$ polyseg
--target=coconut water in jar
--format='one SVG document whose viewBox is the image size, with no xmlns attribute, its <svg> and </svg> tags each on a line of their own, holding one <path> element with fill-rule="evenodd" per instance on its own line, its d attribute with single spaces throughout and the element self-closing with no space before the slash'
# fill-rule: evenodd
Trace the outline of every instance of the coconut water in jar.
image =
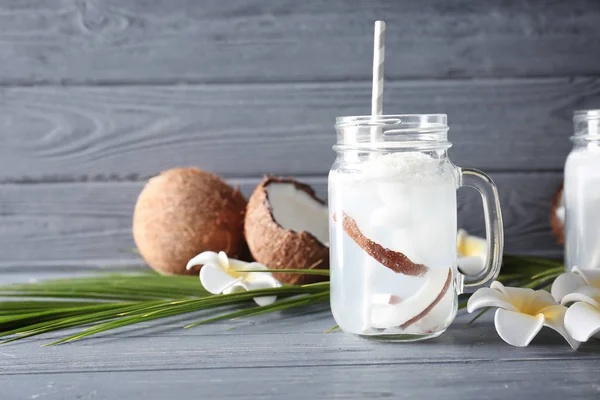
<svg viewBox="0 0 600 400">
<path fill-rule="evenodd" d="M 600 110 L 587 110 L 585 111 L 577 111 L 574 116 L 575 133 L 571 139 L 574 143 L 574 147 L 567 159 L 565 166 L 564 190 L 565 214 L 565 266 L 569 270 L 576 266 L 583 268 L 600 268 Z"/>
<path fill-rule="evenodd" d="M 415 115 L 344 117 L 337 120 L 338 142 L 334 148 L 338 154 L 329 176 L 329 197 L 331 280 L 331 308 L 338 325 L 345 331 L 361 335 L 401 340 L 417 340 L 437 336 L 446 330 L 455 317 L 457 309 L 457 296 L 462 290 L 463 277 L 457 269 L 457 219 L 456 190 L 461 185 L 474 187 L 481 191 L 489 206 L 486 218 L 493 240 L 486 270 L 470 280 L 468 284 L 489 279 L 496 275 L 501 259 L 502 235 L 501 220 L 495 188 L 488 177 L 477 171 L 456 168 L 447 157 L 448 148 L 446 116 L 442 114 Z M 373 129 L 378 129 L 378 136 L 373 136 Z"/>
</svg>

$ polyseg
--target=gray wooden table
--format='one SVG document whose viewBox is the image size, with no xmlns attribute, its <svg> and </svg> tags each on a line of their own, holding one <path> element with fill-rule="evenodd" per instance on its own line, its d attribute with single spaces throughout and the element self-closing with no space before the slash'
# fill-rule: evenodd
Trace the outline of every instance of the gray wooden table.
<svg viewBox="0 0 600 400">
<path fill-rule="evenodd" d="M 176 166 L 197 166 L 220 175 L 249 195 L 264 173 L 298 177 L 326 196 L 326 175 L 334 159 L 334 117 L 369 113 L 373 20 L 386 19 L 385 113 L 448 113 L 451 159 L 459 166 L 481 168 L 490 174 L 498 186 L 504 217 L 507 253 L 561 257 L 563 251 L 549 232 L 550 201 L 562 181 L 564 160 L 571 148 L 572 114 L 577 109 L 600 107 L 600 9 L 598 0 L 545 1 L 413 0 L 101 0 L 61 0 L 27 1 L 0 0 L 0 277 L 0 284 L 33 278 L 69 276 L 103 267 L 143 264 L 132 251 L 131 216 L 137 194 L 148 177 Z M 182 330 L 185 321 L 103 335 L 60 347 L 42 348 L 54 335 L 0 347 L 0 400 L 24 399 L 317 398 L 376 398 L 547 399 L 600 398 L 600 344 L 591 342 L 575 352 L 553 332 L 544 330 L 528 349 L 514 349 L 499 340 L 489 318 L 464 329 L 465 315 L 442 338 L 419 344 L 374 343 L 340 333 L 321 333 L 335 324 L 327 310 L 309 316 L 290 313 Z M 459 191 L 459 226 L 481 236 L 484 232 L 480 202 L 474 191 Z"/>
<path fill-rule="evenodd" d="M 187 322 L 198 320 L 198 315 L 112 332 L 62 346 L 40 347 L 65 333 L 49 334 L 0 347 L 0 400 L 39 399 L 55 400 L 64 399 L 234 399 L 392 398 L 397 399 L 596 399 L 600 397 L 600 341 L 589 342 L 574 352 L 556 332 L 544 328 L 528 348 L 514 348 L 504 343 L 495 332 L 490 313 L 469 327 L 464 326 L 471 316 L 463 313 L 443 336 L 427 342 L 404 344 L 371 341 L 340 332 L 323 333 L 335 324 L 326 304 L 306 310 L 283 312 L 245 320 L 223 322 L 189 329 L 181 329 Z M 19 274 L 10 276 L 10 280 L 19 280 Z"/>
</svg>

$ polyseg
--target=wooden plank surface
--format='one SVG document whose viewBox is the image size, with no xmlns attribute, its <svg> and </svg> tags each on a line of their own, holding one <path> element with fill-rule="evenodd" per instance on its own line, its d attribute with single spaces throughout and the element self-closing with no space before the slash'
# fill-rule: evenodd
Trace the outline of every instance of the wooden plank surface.
<svg viewBox="0 0 600 400">
<path fill-rule="evenodd" d="M 595 340 L 581 345 L 581 350 L 574 351 L 561 336 L 550 330 L 543 330 L 527 348 L 516 348 L 507 344 L 497 335 L 493 323 L 493 311 L 472 327 L 463 326 L 473 317 L 464 312 L 442 337 L 423 342 L 407 344 L 366 340 L 343 332 L 323 333 L 336 324 L 328 310 L 312 314 L 293 312 L 239 322 L 235 321 L 183 330 L 184 325 L 200 319 L 191 316 L 181 317 L 177 323 L 155 323 L 151 326 L 131 328 L 126 332 L 112 332 L 65 345 L 46 347 L 40 350 L 41 346 L 77 330 L 70 330 L 0 346 L 0 366 L 11 368 L 1 370 L 1 374 L 14 375 L 51 374 L 60 364 L 60 373 L 91 373 L 105 371 L 123 372 L 142 371 L 278 368 L 325 366 L 334 368 L 354 365 L 391 366 L 444 363 L 450 364 L 501 363 L 542 360 L 562 361 L 566 364 L 574 360 L 600 362 L 600 342 Z M 112 351 L 109 357 L 106 352 L 109 347 Z"/>
<path fill-rule="evenodd" d="M 456 164 L 491 171 L 500 191 L 505 221 L 506 252 L 561 257 L 562 251 L 548 231 L 549 202 L 562 179 L 562 166 L 569 151 L 573 109 L 600 107 L 600 4 L 594 0 L 574 0 L 569 2 L 437 0 L 325 1 L 211 0 L 192 2 L 185 0 L 50 0 L 42 2 L 0 0 L 0 234 L 0 284 L 94 272 L 101 266 L 143 265 L 132 252 L 131 217 L 135 199 L 146 178 L 173 166 L 194 165 L 224 175 L 249 194 L 262 174 L 298 175 L 325 196 L 325 175 L 333 160 L 334 117 L 369 113 L 372 20 L 383 18 L 388 22 L 386 65 L 386 112 L 444 112 L 450 115 L 451 156 Z M 600 342 L 594 340 L 575 352 L 555 333 L 545 328 L 527 349 L 506 346 L 495 333 L 489 314 L 467 329 L 463 324 L 471 318 L 463 314 L 444 336 L 429 342 L 405 345 L 372 342 L 341 333 L 324 334 L 334 323 L 326 304 L 310 313 L 295 311 L 183 330 L 182 326 L 201 317 L 194 315 L 109 333 L 65 346 L 39 348 L 60 333 L 0 347 L 0 399 L 226 398 L 408 398 L 493 399 L 518 398 L 571 399 L 600 397 Z M 460 190 L 459 195 L 459 226 L 483 235 L 482 211 L 476 192 Z"/>
<path fill-rule="evenodd" d="M 95 267 L 109 265 L 141 265 L 141 260 L 130 251 L 134 246 L 131 234 L 131 216 L 137 195 L 143 186 L 141 182 L 96 182 L 92 183 L 65 183 L 28 185 L 14 184 L 0 185 L 0 268 L 17 272 L 26 266 L 34 269 Z M 494 173 L 493 177 L 498 185 L 504 214 L 506 251 L 510 253 L 523 253 L 560 257 L 562 252 L 550 234 L 549 221 L 550 200 L 561 181 L 561 173 Z M 476 191 L 462 188 L 459 192 L 459 225 L 476 234 L 483 235 L 483 221 L 480 201 Z M 301 180 L 314 186 L 320 196 L 326 197 L 326 177 L 310 177 Z M 232 180 L 246 195 L 250 194 L 257 183 L 257 179 Z"/>
<path fill-rule="evenodd" d="M 322 1 L 214 0 L 198 2 L 182 0 L 136 1 L 132 0 L 82 1 L 54 0 L 41 2 L 2 0 L 0 4 L 0 57 L 3 67 L 0 72 L 0 84 L 40 83 L 207 82 L 307 81 L 320 80 L 370 80 L 372 21 L 384 18 L 388 23 L 386 73 L 390 78 L 580 75 L 597 74 L 600 69 L 600 8 L 596 0 L 577 0 L 566 2 L 509 1 L 505 0 L 493 2 L 430 0 L 417 2 L 388 0 L 373 2 L 336 0 Z"/>
<path fill-rule="evenodd" d="M 515 398 L 558 400 L 567 399 L 596 399 L 600 390 L 597 377 L 598 360 L 568 362 L 560 361 L 539 361 L 498 363 L 488 362 L 459 364 L 437 363 L 420 363 L 400 366 L 394 365 L 375 366 L 365 365 L 292 367 L 288 368 L 214 369 L 191 369 L 167 371 L 101 372 L 36 375 L 0 376 L 3 392 L 8 398 L 19 400 L 40 398 L 54 400 L 75 398 L 105 400 L 117 398 L 155 400 L 195 397 L 206 399 L 303 399 L 312 398 L 343 399 L 367 399 L 380 398 L 411 399 L 420 398 L 479 400 L 483 399 L 500 400 Z"/>
<path fill-rule="evenodd" d="M 11 399 L 45 398 L 49 399 L 84 398 L 136 398 L 159 399 L 198 394 L 205 398 L 376 398 L 383 397 L 406 398 L 434 398 L 439 397 L 475 399 L 536 398 L 540 396 L 549 399 L 574 398 L 593 398 L 600 389 L 596 368 L 600 363 L 600 341 L 583 344 L 579 351 L 573 351 L 559 335 L 548 329 L 543 329 L 528 348 L 515 348 L 504 343 L 495 333 L 490 313 L 467 329 L 463 324 L 472 317 L 463 312 L 443 336 L 428 342 L 404 344 L 368 341 L 342 332 L 326 334 L 322 332 L 335 324 L 328 310 L 310 314 L 302 311 L 283 312 L 240 321 L 228 321 L 185 330 L 180 327 L 195 319 L 189 316 L 181 320 L 105 334 L 66 345 L 40 348 L 40 345 L 61 335 L 57 333 L 0 347 L 0 381 L 4 395 Z"/>
<path fill-rule="evenodd" d="M 124 180 L 150 176 L 173 166 L 195 165 L 229 177 L 255 177 L 266 173 L 312 175 L 326 174 L 335 158 L 331 147 L 335 140 L 333 125 L 336 116 L 368 113 L 370 101 L 370 85 L 366 83 L 317 83 L 311 84 L 281 84 L 105 87 L 39 87 L 0 89 L 0 125 L 6 134 L 0 136 L 0 182 L 19 182 L 93 180 Z M 464 81 L 390 82 L 386 90 L 386 112 L 444 112 L 449 114 L 452 159 L 457 165 L 477 167 L 490 171 L 531 170 L 562 170 L 566 156 L 572 147 L 569 137 L 573 131 L 571 119 L 573 110 L 600 104 L 600 85 L 597 79 L 539 79 Z"/>
</svg>

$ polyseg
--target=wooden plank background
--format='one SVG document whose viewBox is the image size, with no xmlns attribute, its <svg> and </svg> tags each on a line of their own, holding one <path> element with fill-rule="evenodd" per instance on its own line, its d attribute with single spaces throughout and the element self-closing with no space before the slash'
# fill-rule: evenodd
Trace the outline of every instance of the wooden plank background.
<svg viewBox="0 0 600 400">
<path fill-rule="evenodd" d="M 15 1 L 3 0 L 0 4 L 0 58 L 3 62 L 0 81 L 14 84 L 55 83 L 81 84 L 104 83 L 113 85 L 151 82 L 174 83 L 205 82 L 246 83 L 250 82 L 343 81 L 369 80 L 371 71 L 373 20 L 384 19 L 388 22 L 386 68 L 388 78 L 449 78 L 595 75 L 600 70 L 598 31 L 599 3 L 593 0 L 549 1 L 534 0 L 481 2 L 476 0 L 371 1 L 351 0 L 278 0 L 209 0 L 199 1 L 177 0 L 77 0 Z"/>
<path fill-rule="evenodd" d="M 98 179 L 142 179 L 177 165 L 197 165 L 228 177 L 253 177 L 268 173 L 292 175 L 325 175 L 336 156 L 331 148 L 335 140 L 333 126 L 335 115 L 363 115 L 369 112 L 371 90 L 369 82 L 320 83 L 102 87 L 47 87 L 7 88 L 0 93 L 0 107 L 3 111 L 2 125 L 7 133 L 0 140 L 0 181 L 9 182 L 58 180 L 63 181 Z M 528 79 L 387 82 L 385 110 L 444 112 L 449 115 L 452 160 L 458 165 L 477 167 L 488 171 L 561 170 L 572 145 L 569 139 L 572 129 L 571 117 L 574 109 L 600 105 L 600 81 L 592 78 L 570 79 L 560 78 Z"/>
<path fill-rule="evenodd" d="M 69 267 L 75 269 L 97 265 L 106 266 L 140 265 L 140 258 L 130 250 L 135 246 L 131 236 L 131 215 L 137 194 L 143 186 L 143 182 L 90 182 L 84 183 L 22 184 L 4 184 L 3 189 L 3 200 L 0 206 L 0 239 L 3 244 L 3 256 L 0 262 L 0 270 L 22 273 L 22 268 Z M 545 200 L 552 196 L 561 178 L 560 173 L 497 173 L 492 175 L 499 188 L 505 217 L 506 247 L 510 253 L 538 254 L 559 257 L 562 249 L 554 243 L 550 233 L 549 222 L 550 204 Z M 470 189 L 460 189 L 459 194 L 460 204 L 459 209 L 460 225 L 471 232 L 484 235 L 482 210 L 478 193 Z M 327 188 L 325 177 L 304 177 L 304 181 L 312 185 L 320 196 L 325 197 Z M 239 185 L 243 193 L 249 194 L 257 183 L 258 179 L 230 180 L 233 185 Z M 37 259 L 31 258 L 31 251 L 44 256 Z M 23 202 L 23 198 L 36 200 Z"/>
<path fill-rule="evenodd" d="M 457 165 L 484 168 L 496 181 L 501 191 L 508 252 L 562 256 L 549 231 L 548 216 L 551 197 L 561 181 L 563 162 L 570 149 L 571 119 L 573 110 L 600 106 L 600 4 L 596 0 L 495 2 L 430 0 L 424 1 L 217 0 L 194 2 L 179 0 L 132 1 L 52 0 L 41 2 L 0 0 L 0 269 L 5 272 L 30 270 L 32 275 L 53 270 L 141 263 L 131 252 L 130 218 L 137 193 L 147 178 L 169 167 L 193 165 L 221 174 L 248 194 L 264 173 L 296 176 L 325 193 L 325 176 L 333 160 L 333 123 L 335 116 L 369 113 L 372 21 L 381 17 L 388 22 L 386 65 L 385 112 L 445 112 L 449 114 L 452 159 Z M 460 225 L 480 235 L 483 230 L 479 201 L 474 193 L 460 193 Z"/>
</svg>

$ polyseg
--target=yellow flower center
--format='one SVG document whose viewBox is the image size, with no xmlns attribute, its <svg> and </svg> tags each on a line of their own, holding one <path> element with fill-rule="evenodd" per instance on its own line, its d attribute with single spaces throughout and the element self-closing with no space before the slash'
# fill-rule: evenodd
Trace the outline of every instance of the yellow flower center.
<svg viewBox="0 0 600 400">
<path fill-rule="evenodd" d="M 225 270 L 227 274 L 234 278 L 242 278 L 245 276 L 245 272 L 237 270 L 233 268 L 229 267 L 228 266 Z"/>
</svg>

